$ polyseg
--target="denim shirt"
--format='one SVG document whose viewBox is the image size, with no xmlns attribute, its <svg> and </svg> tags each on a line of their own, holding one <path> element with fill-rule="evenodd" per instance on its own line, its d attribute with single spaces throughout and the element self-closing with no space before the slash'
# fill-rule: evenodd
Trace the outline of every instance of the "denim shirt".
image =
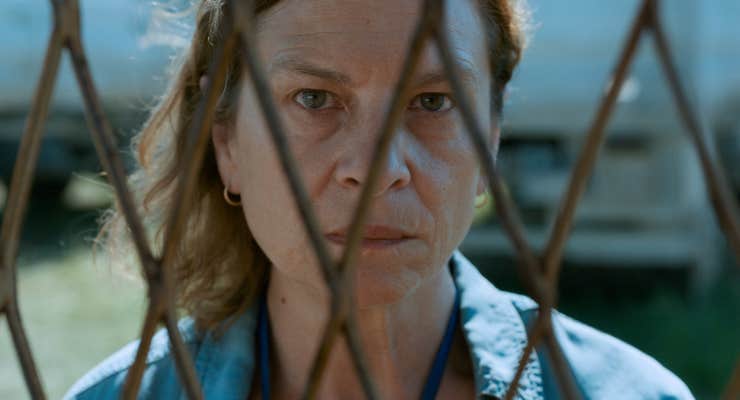
<svg viewBox="0 0 740 400">
<path fill-rule="evenodd" d="M 469 346 L 478 398 L 503 398 L 516 370 L 527 340 L 526 326 L 536 318 L 537 304 L 527 297 L 498 290 L 458 251 L 452 257 L 454 279 L 460 293 L 460 324 Z M 554 311 L 552 319 L 555 335 L 568 362 L 577 386 L 585 399 L 694 399 L 684 383 L 655 360 L 627 344 Z M 195 363 L 195 368 L 205 399 L 246 400 L 252 387 L 255 367 L 255 352 L 256 306 L 241 315 L 218 337 L 209 332 L 199 334 L 192 320 L 187 318 L 180 321 L 179 329 Z M 138 345 L 135 340 L 86 373 L 65 395 L 65 399 L 118 399 L 130 367 L 133 363 Z M 180 384 L 167 334 L 163 329 L 153 336 L 138 399 L 187 399 L 186 395 Z M 529 358 L 519 383 L 515 399 L 561 399 L 553 369 L 548 362 L 547 349 L 541 345 Z"/>
</svg>

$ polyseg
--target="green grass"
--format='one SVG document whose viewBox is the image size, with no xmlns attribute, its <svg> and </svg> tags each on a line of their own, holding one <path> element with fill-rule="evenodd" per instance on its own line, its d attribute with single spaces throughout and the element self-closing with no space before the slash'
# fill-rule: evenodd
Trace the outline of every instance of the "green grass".
<svg viewBox="0 0 740 400">
<path fill-rule="evenodd" d="M 141 285 L 122 278 L 102 267 L 98 269 L 92 265 L 90 253 L 82 246 L 66 250 L 60 258 L 27 256 L 21 258 L 19 277 L 20 305 L 25 326 L 46 392 L 51 399 L 60 398 L 74 381 L 109 354 L 138 336 L 145 305 L 144 292 Z M 614 300 L 603 297 L 598 292 L 563 300 L 560 305 L 560 311 L 624 340 L 654 357 L 684 380 L 699 399 L 718 399 L 740 354 L 740 277 L 735 272 L 700 301 L 687 299 L 673 291 L 659 290 L 647 298 Z M 4 319 L 0 319 L 0 399 L 23 399 L 28 397 Z"/>
<path fill-rule="evenodd" d="M 20 266 L 18 279 L 19 303 L 24 324 L 46 393 L 52 399 L 61 398 L 68 388 L 84 373 L 118 348 L 137 337 L 143 316 L 145 303 L 144 292 L 140 284 L 122 278 L 104 268 L 97 268 L 92 265 L 90 252 L 83 249 L 73 249 L 59 258 L 38 261 L 33 264 Z M 0 319 L 0 399 L 23 399 L 29 397 L 4 319 Z"/>
<path fill-rule="evenodd" d="M 658 291 L 647 299 L 615 302 L 592 296 L 561 304 L 560 310 L 603 331 L 607 332 L 629 343 L 652 356 L 677 375 L 686 383 L 698 399 L 719 399 L 729 380 L 740 353 L 740 275 L 732 272 L 704 298 L 691 300 L 683 298 L 674 291 Z"/>
</svg>

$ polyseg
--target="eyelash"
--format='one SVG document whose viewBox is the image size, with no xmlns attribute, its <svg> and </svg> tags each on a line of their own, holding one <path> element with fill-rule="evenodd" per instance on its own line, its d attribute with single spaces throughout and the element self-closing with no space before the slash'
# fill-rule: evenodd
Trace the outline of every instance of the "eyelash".
<svg viewBox="0 0 740 400">
<path fill-rule="evenodd" d="M 452 98 L 448 95 L 444 93 L 434 92 L 426 92 L 418 95 L 411 100 L 410 106 L 413 106 L 413 109 L 418 110 L 424 112 L 435 114 L 440 114 L 450 110 L 455 107 L 455 103 Z M 432 110 L 424 109 L 421 105 L 422 98 L 426 96 L 443 96 L 443 103 L 439 110 Z"/>
<path fill-rule="evenodd" d="M 330 92 L 325 90 L 304 88 L 299 90 L 292 95 L 292 100 L 300 106 L 309 111 L 320 112 L 328 109 L 335 108 L 340 108 L 342 107 L 331 106 L 336 103 L 341 104 L 337 99 L 337 96 Z M 310 93 L 322 94 L 326 96 L 326 101 L 329 101 L 329 106 L 322 105 L 321 107 L 313 108 L 309 107 L 305 105 L 299 101 L 299 97 L 303 94 L 307 94 Z"/>
<path fill-rule="evenodd" d="M 291 97 L 294 102 L 307 111 L 319 112 L 334 108 L 342 108 L 340 107 L 332 107 L 332 104 L 337 103 L 341 103 L 337 100 L 337 96 L 331 92 L 325 90 L 304 88 L 297 91 Z M 414 97 L 409 104 L 409 107 L 416 111 L 420 111 L 434 114 L 443 113 L 455 107 L 455 103 L 449 95 L 443 93 L 433 92 L 425 92 Z M 318 93 L 326 95 L 330 106 L 323 105 L 316 108 L 312 108 L 305 105 L 299 100 L 299 95 L 310 93 Z M 444 96 L 443 103 L 439 110 L 430 110 L 424 109 L 421 105 L 421 101 L 424 96 Z"/>
</svg>

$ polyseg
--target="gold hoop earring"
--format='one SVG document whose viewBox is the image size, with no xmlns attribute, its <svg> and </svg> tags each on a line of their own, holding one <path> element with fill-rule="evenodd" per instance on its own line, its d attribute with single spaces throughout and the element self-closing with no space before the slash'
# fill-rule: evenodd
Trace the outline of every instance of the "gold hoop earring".
<svg viewBox="0 0 740 400">
<path fill-rule="evenodd" d="M 484 193 L 476 197 L 475 206 L 476 209 L 479 209 L 485 206 L 488 202 L 488 196 L 486 192 L 484 192 Z M 482 201 L 479 200 L 482 198 Z"/>
<path fill-rule="evenodd" d="M 240 197 L 238 200 L 234 200 L 231 198 L 232 194 L 228 191 L 228 189 L 225 185 L 224 188 L 223 194 L 225 202 L 231 206 L 240 206 L 241 204 Z"/>
</svg>

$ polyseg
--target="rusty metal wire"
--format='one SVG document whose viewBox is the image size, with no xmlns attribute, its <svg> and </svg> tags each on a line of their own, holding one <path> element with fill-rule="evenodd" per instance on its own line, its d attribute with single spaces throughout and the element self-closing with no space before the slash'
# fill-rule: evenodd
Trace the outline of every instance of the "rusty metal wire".
<svg viewBox="0 0 740 400">
<path fill-rule="evenodd" d="M 415 70 L 423 47 L 430 41 L 437 47 L 464 123 L 489 183 L 498 215 L 518 257 L 520 274 L 527 291 L 539 304 L 539 314 L 528 333 L 528 341 L 504 399 L 515 399 L 519 381 L 533 350 L 540 345 L 545 347 L 564 398 L 577 399 L 582 397 L 553 331 L 551 316 L 557 301 L 557 291 L 563 248 L 570 232 L 577 204 L 596 162 L 605 134 L 605 128 L 639 43 L 646 34 L 652 34 L 657 54 L 683 122 L 697 151 L 716 216 L 736 256 L 740 261 L 740 222 L 726 180 L 711 158 L 698 118 L 681 84 L 657 10 L 659 0 L 643 0 L 616 65 L 607 93 L 603 97 L 574 168 L 547 245 L 540 258 L 527 243 L 524 227 L 515 205 L 505 192 L 503 181 L 491 156 L 485 134 L 462 88 L 444 27 L 444 0 L 425 0 L 382 126 L 362 192 L 355 210 L 344 252 L 337 263 L 332 261 L 287 141 L 286 135 L 257 55 L 252 1 L 225 1 L 225 27 L 209 69 L 206 90 L 189 128 L 181 179 L 169 219 L 161 259 L 153 256 L 130 192 L 111 128 L 104 114 L 88 68 L 81 40 L 78 0 L 50 0 L 55 21 L 41 76 L 25 126 L 13 174 L 6 211 L 2 224 L 0 247 L 0 313 L 5 313 L 26 384 L 33 399 L 44 399 L 45 395 L 24 330 L 17 302 L 16 265 L 20 234 L 28 201 L 45 122 L 62 51 L 69 52 L 83 98 L 93 142 L 131 233 L 148 287 L 149 303 L 135 360 L 128 373 L 122 395 L 124 399 L 135 399 L 140 386 L 151 341 L 158 324 L 163 324 L 169 336 L 178 373 L 189 399 L 203 398 L 193 364 L 177 328 L 172 282 L 169 271 L 176 255 L 176 243 L 184 227 L 182 222 L 207 148 L 209 132 L 230 61 L 238 51 L 251 78 L 281 163 L 331 296 L 330 317 L 321 339 L 304 393 L 304 398 L 314 398 L 331 350 L 340 335 L 345 336 L 366 397 L 376 399 L 378 395 L 366 363 L 354 317 L 353 288 L 353 265 L 381 165 L 386 159 L 409 87 L 408 82 Z M 740 360 L 725 391 L 725 398 L 733 398 L 740 393 Z"/>
<path fill-rule="evenodd" d="M 731 377 L 730 381 L 725 389 L 721 399 L 728 400 L 737 400 L 740 396 L 740 360 L 738 360 L 733 373 Z"/>
<path fill-rule="evenodd" d="M 22 323 L 17 300 L 16 267 L 15 262 L 18 250 L 21 231 L 30 193 L 34 171 L 39 155 L 42 134 L 60 61 L 63 42 L 62 24 L 59 9 L 55 6 L 53 10 L 54 26 L 46 53 L 41 79 L 38 84 L 21 140 L 16 162 L 17 167 L 14 168 L 6 210 L 4 214 L 0 236 L 0 313 L 6 315 L 14 345 L 30 395 L 35 399 L 45 398 L 42 386 Z"/>
<path fill-rule="evenodd" d="M 325 281 L 331 292 L 330 317 L 320 343 L 320 347 L 313 364 L 304 397 L 313 397 L 315 392 L 331 348 L 339 330 L 343 329 L 347 330 L 352 358 L 359 374 L 364 391 L 368 398 L 377 398 L 377 393 L 373 383 L 361 349 L 354 323 L 347 324 L 353 317 L 352 309 L 353 305 L 342 292 L 349 287 L 344 279 L 337 274 L 341 273 L 331 260 L 324 238 L 320 231 L 307 194 L 298 173 L 295 161 L 289 148 L 280 117 L 276 110 L 262 67 L 258 62 L 255 39 L 252 2 L 231 1 L 226 4 L 233 8 L 234 27 L 238 29 L 242 42 L 243 59 L 256 91 L 275 146 L 279 154 L 283 170 L 286 175 L 309 237 L 323 272 Z M 348 245 L 345 249 L 345 255 L 354 246 Z"/>
</svg>

